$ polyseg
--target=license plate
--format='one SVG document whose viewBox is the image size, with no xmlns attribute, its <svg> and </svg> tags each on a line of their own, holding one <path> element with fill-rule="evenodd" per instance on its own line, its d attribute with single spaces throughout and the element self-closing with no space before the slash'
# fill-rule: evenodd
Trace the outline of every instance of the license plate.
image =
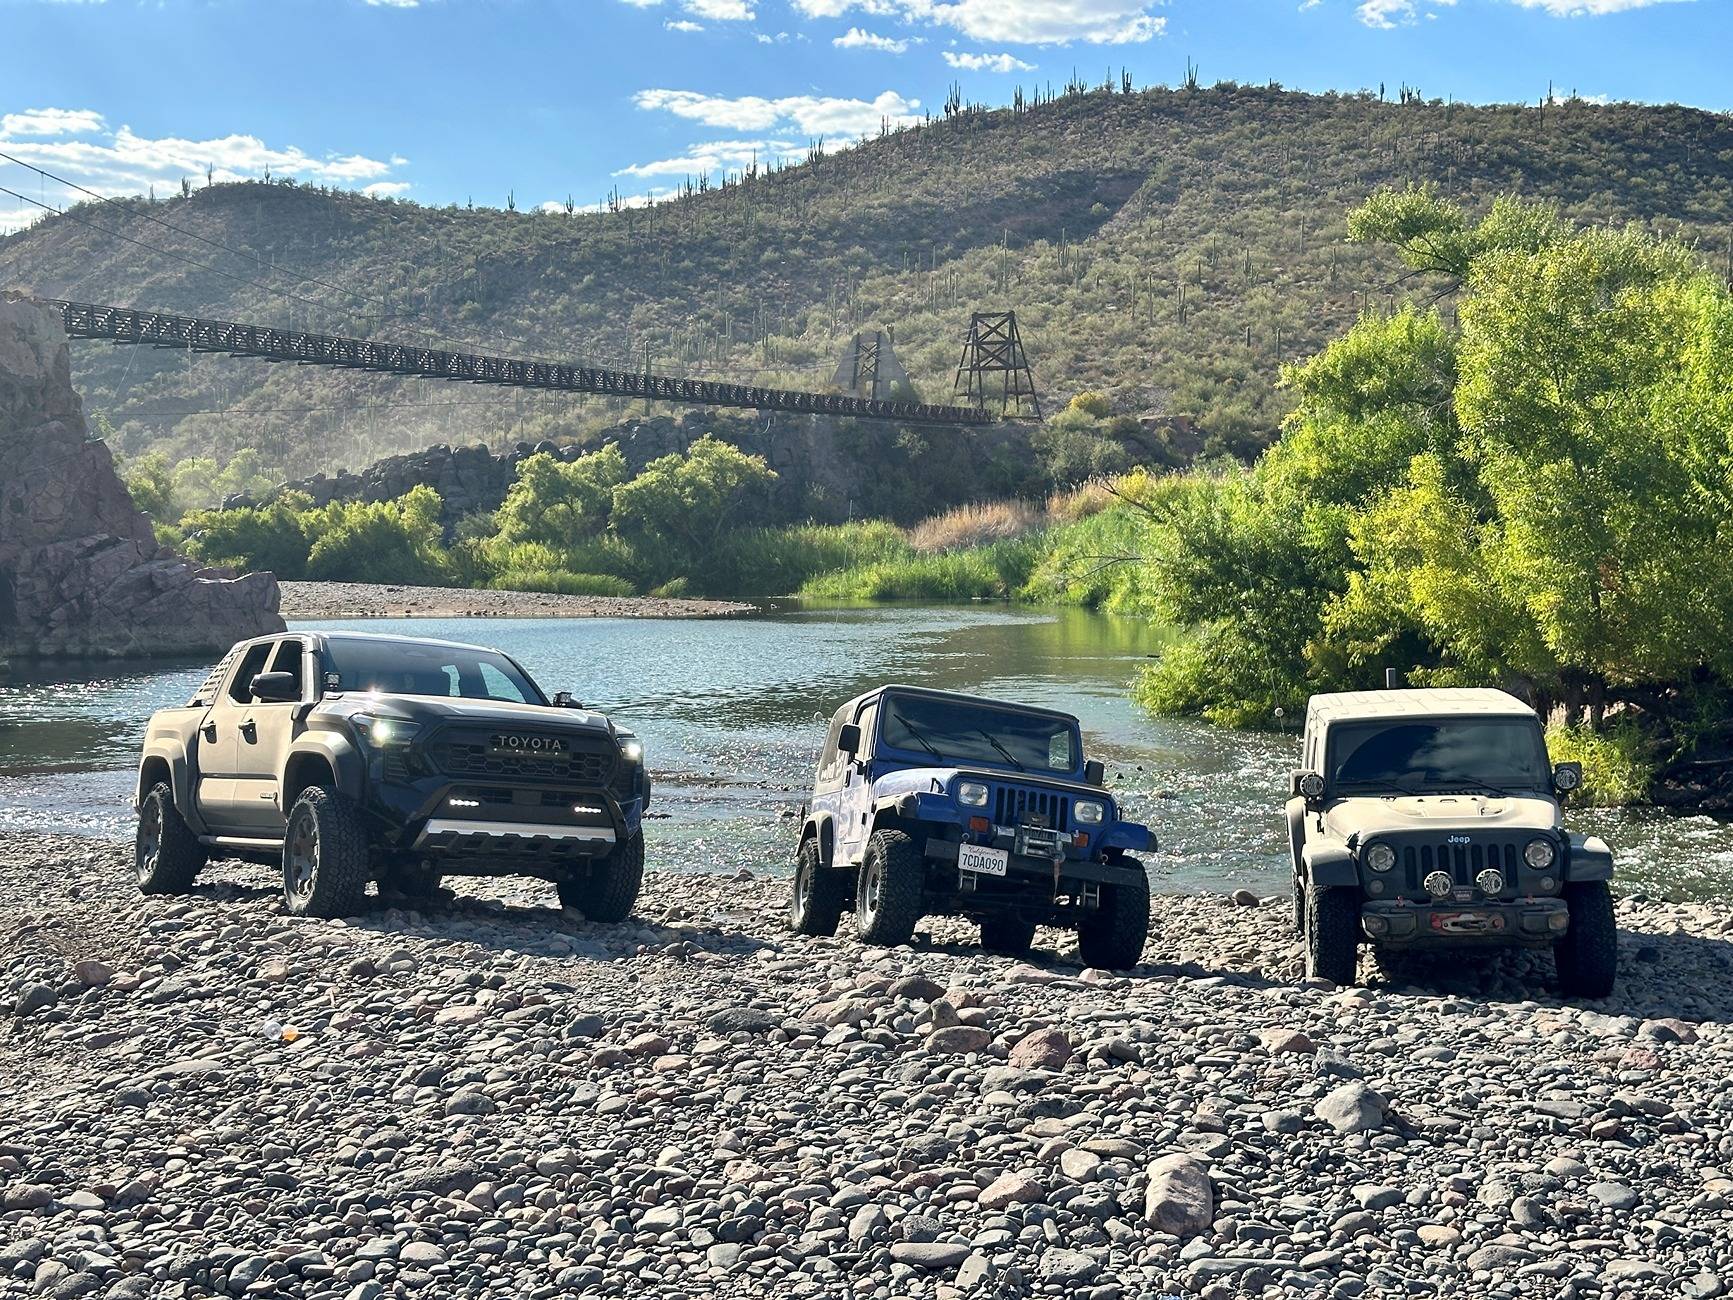
<svg viewBox="0 0 1733 1300">
<path fill-rule="evenodd" d="M 962 870 L 999 877 L 1006 876 L 1010 854 L 1007 850 L 995 848 L 964 844 L 959 847 L 958 865 Z"/>
<path fill-rule="evenodd" d="M 1434 913 L 1431 918 L 1432 929 L 1444 934 L 1475 934 L 1502 931 L 1505 926 L 1505 917 L 1498 913 L 1473 911 Z"/>
</svg>

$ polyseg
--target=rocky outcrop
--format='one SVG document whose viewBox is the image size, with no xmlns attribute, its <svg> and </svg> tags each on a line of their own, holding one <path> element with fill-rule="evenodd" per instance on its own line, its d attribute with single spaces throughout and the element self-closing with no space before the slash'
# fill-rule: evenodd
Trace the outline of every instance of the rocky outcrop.
<svg viewBox="0 0 1733 1300">
<path fill-rule="evenodd" d="M 245 637 L 282 629 L 276 581 L 269 573 L 237 577 L 230 571 L 203 568 L 156 544 L 150 522 L 133 504 L 104 443 L 91 437 L 71 382 L 68 344 L 56 313 L 27 298 L 0 297 L 0 545 L 0 659 L 58 656 L 93 657 L 190 655 L 216 652 Z"/>
</svg>

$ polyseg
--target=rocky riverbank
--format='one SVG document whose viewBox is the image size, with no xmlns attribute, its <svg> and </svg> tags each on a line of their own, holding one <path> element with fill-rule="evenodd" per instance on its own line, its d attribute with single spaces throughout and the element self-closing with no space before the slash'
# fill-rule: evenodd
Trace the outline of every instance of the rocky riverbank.
<svg viewBox="0 0 1733 1300">
<path fill-rule="evenodd" d="M 752 612 L 752 605 L 728 601 L 647 597 L 576 596 L 548 593 L 337 582 L 287 581 L 281 583 L 281 612 L 285 619 L 414 618 L 689 618 L 716 617 Z"/>
<path fill-rule="evenodd" d="M 1147 964 L 1129 978 L 1079 970 L 1067 937 L 1043 931 L 1035 963 L 982 956 L 965 925 L 938 921 L 912 949 L 885 951 L 784 933 L 785 880 L 705 868 L 653 874 L 634 922 L 605 928 L 553 910 L 548 886 L 476 881 L 455 901 L 422 913 L 381 906 L 353 922 L 298 921 L 282 914 L 264 869 L 217 866 L 190 898 L 139 899 L 121 846 L 14 834 L 0 847 L 0 1293 L 55 1296 L 550 1297 L 561 1294 L 1140 1298 L 1150 1295 L 1716 1296 L 1733 1270 L 1733 909 L 1626 900 L 1619 907 L 1624 977 L 1614 999 L 1588 1008 L 1558 1003 L 1545 960 L 1395 969 L 1352 991 L 1303 985 L 1283 903 L 1158 897 Z"/>
</svg>

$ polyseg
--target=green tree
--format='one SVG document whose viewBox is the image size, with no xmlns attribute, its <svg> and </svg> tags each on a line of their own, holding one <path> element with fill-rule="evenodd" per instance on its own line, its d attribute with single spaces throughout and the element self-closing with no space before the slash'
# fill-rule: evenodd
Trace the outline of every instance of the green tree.
<svg viewBox="0 0 1733 1300">
<path fill-rule="evenodd" d="M 307 577 L 314 579 L 438 586 L 446 581 L 451 568 L 442 544 L 441 499 L 435 490 L 421 484 L 393 502 L 337 502 L 303 516 L 306 531 L 313 540 L 307 563 Z"/>
<path fill-rule="evenodd" d="M 225 510 L 195 511 L 184 519 L 186 552 L 204 562 L 245 571 L 268 571 L 287 581 L 305 578 L 310 545 L 306 521 L 312 502 L 301 493 L 285 493 L 274 501 L 260 506 Z"/>
<path fill-rule="evenodd" d="M 751 523 L 749 508 L 778 478 L 762 457 L 749 454 L 708 435 L 693 443 L 685 455 L 669 455 L 651 462 L 639 476 L 613 490 L 613 526 L 622 536 L 629 540 L 648 566 L 661 577 L 689 574 L 731 529 Z"/>
<path fill-rule="evenodd" d="M 499 536 L 506 542 L 541 542 L 568 551 L 603 530 L 612 509 L 614 489 L 626 481 L 627 466 L 618 445 L 611 445 L 567 464 L 549 453 L 534 454 L 519 463 L 516 479 L 496 515 Z"/>
</svg>

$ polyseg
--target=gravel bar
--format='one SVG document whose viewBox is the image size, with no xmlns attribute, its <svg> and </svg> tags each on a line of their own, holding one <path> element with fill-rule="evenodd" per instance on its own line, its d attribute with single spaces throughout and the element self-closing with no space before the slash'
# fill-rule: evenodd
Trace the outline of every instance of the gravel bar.
<svg viewBox="0 0 1733 1300">
<path fill-rule="evenodd" d="M 1068 936 L 1042 930 L 1033 962 L 982 955 L 968 925 L 938 920 L 904 950 L 794 937 L 781 927 L 787 881 L 773 874 L 653 871 L 634 921 L 603 927 L 554 909 L 551 886 L 467 881 L 462 894 L 420 913 L 381 902 L 350 922 L 285 916 L 267 870 L 219 863 L 187 898 L 139 898 L 124 845 L 11 833 L 0 847 L 0 1295 L 63 1297 L 554 1297 L 558 1296 L 1021 1297 L 1714 1297 L 1733 1275 L 1733 909 L 1626 898 L 1618 906 L 1623 974 L 1614 998 L 1585 1007 L 1556 1000 L 1549 959 L 1505 956 L 1483 971 L 1459 960 L 1364 969 L 1367 989 L 1302 982 L 1285 900 L 1158 895 L 1146 965 L 1127 977 L 1080 969 Z"/>
<path fill-rule="evenodd" d="M 753 612 L 753 605 L 728 601 L 650 597 L 577 596 L 548 593 L 337 582 L 281 581 L 281 616 L 291 620 L 370 618 L 696 618 L 727 616 Z"/>
</svg>

